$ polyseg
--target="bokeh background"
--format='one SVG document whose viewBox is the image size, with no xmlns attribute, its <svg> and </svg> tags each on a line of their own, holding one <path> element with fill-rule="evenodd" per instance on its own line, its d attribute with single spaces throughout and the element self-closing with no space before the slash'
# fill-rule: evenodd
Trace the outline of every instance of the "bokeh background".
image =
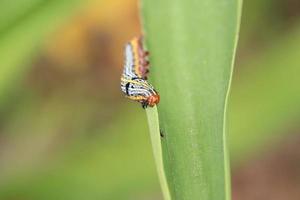
<svg viewBox="0 0 300 200">
<path fill-rule="evenodd" d="M 2 0 L 0 6 L 0 200 L 57 200 L 96 199 L 113 200 L 117 199 L 144 200 L 162 199 L 151 150 L 145 114 L 140 105 L 123 98 L 119 88 L 119 79 L 122 69 L 124 43 L 141 32 L 137 0 L 91 0 L 87 1 L 73 0 L 18 0 L 14 1 Z M 300 198 L 300 103 L 300 2 L 296 0 L 245 0 L 240 35 L 228 112 L 228 133 L 232 165 L 233 200 L 268 199 L 279 200 Z"/>
</svg>

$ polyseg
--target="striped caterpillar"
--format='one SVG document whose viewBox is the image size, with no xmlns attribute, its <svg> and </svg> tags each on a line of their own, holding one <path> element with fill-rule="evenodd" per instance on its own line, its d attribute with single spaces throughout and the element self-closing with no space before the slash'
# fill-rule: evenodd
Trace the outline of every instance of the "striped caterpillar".
<svg viewBox="0 0 300 200">
<path fill-rule="evenodd" d="M 152 107 L 159 103 L 160 97 L 156 90 L 154 88 L 147 80 L 147 75 L 149 71 L 148 66 L 149 68 L 149 62 L 147 58 L 149 53 L 144 50 L 141 37 L 137 38 L 134 38 L 126 44 L 125 49 L 125 62 L 122 76 L 121 77 L 121 89 L 127 98 L 141 103 L 143 108 L 145 108 L 148 106 Z"/>
</svg>

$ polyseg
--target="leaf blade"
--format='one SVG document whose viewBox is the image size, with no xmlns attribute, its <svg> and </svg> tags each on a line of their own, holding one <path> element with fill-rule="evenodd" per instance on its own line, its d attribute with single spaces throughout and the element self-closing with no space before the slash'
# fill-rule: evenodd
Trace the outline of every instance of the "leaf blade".
<svg viewBox="0 0 300 200">
<path fill-rule="evenodd" d="M 161 95 L 161 102 L 158 106 L 159 124 L 161 130 L 165 133 L 165 138 L 162 142 L 162 148 L 167 177 L 170 188 L 171 196 L 175 199 L 230 199 L 228 165 L 224 136 L 224 119 L 225 107 L 231 75 L 233 55 L 235 51 L 237 30 L 239 21 L 240 1 L 228 1 L 224 2 L 216 1 L 154 1 L 144 0 L 142 7 L 147 45 L 151 53 L 150 60 L 152 65 L 150 79 L 157 88 Z M 209 24 L 207 19 L 214 19 Z"/>
<path fill-rule="evenodd" d="M 159 128 L 159 122 L 157 108 L 156 106 L 152 108 L 147 108 L 146 111 L 147 116 L 150 135 L 153 152 L 154 157 L 160 182 L 161 184 L 162 192 L 165 200 L 170 200 L 171 198 L 169 190 L 169 187 L 167 182 L 165 173 L 164 168 L 163 160 L 160 133 L 161 135 Z"/>
</svg>

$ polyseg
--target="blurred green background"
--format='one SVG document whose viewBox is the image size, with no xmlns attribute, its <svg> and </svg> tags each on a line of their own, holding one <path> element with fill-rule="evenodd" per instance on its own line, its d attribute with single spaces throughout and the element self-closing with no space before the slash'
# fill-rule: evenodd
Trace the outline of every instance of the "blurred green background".
<svg viewBox="0 0 300 200">
<path fill-rule="evenodd" d="M 20 0 L 14 1 L 2 0 L 0 4 L 0 191 L 0 200 L 71 199 L 126 199 L 143 200 L 162 199 L 153 160 L 145 114 L 138 104 L 123 98 L 119 88 L 119 79 L 122 69 L 124 43 L 133 37 L 140 34 L 139 15 L 136 0 L 111 1 L 105 0 L 82 1 L 78 0 Z M 296 0 L 245 0 L 244 5 L 239 44 L 228 112 L 228 131 L 232 164 L 233 199 L 300 199 L 300 125 L 300 80 L 298 76 L 300 72 L 300 2 Z"/>
</svg>

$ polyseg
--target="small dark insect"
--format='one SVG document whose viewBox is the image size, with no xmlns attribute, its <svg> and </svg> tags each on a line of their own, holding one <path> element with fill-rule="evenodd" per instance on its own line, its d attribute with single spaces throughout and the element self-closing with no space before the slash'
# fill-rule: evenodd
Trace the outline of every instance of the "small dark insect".
<svg viewBox="0 0 300 200">
<path fill-rule="evenodd" d="M 164 133 L 160 128 L 160 134 L 161 138 L 164 138 Z"/>
<path fill-rule="evenodd" d="M 121 77 L 121 89 L 125 94 L 126 97 L 132 100 L 137 101 L 141 103 L 143 108 L 145 108 L 148 106 L 152 107 L 160 102 L 160 97 L 158 93 L 154 88 L 147 80 L 147 74 L 149 71 L 149 62 L 147 58 L 150 52 L 144 51 L 141 37 L 135 38 L 125 45 L 125 61 L 123 73 Z"/>
</svg>

